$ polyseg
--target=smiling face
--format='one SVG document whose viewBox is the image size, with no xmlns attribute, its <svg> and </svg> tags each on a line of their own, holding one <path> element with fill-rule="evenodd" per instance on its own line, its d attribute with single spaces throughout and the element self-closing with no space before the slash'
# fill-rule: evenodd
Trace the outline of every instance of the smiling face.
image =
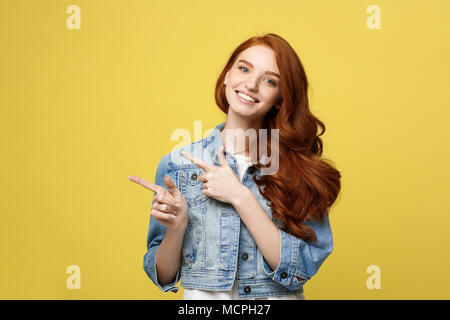
<svg viewBox="0 0 450 320">
<path fill-rule="evenodd" d="M 234 113 L 235 116 L 244 117 L 250 120 L 255 121 L 262 120 L 267 112 L 280 100 L 281 96 L 279 75 L 279 71 L 276 63 L 274 51 L 267 46 L 259 45 L 255 45 L 241 52 L 225 77 L 224 83 L 226 86 L 225 92 L 229 107 L 228 113 Z M 281 106 L 277 105 L 278 109 Z"/>
</svg>

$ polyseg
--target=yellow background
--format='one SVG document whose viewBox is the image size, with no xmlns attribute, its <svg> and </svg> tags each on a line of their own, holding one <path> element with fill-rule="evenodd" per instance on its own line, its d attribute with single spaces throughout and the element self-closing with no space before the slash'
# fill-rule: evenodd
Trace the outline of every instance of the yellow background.
<svg viewBox="0 0 450 320">
<path fill-rule="evenodd" d="M 326 124 L 324 156 L 332 160 L 342 175 L 342 192 L 330 212 L 335 249 L 316 275 L 304 286 L 306 299 L 449 299 L 450 276 L 449 189 L 450 173 L 449 128 L 450 42 L 449 1 L 374 0 L 366 1 L 212 1 L 99 1 L 0 1 L 0 89 L 1 193 L 0 212 L 0 299 L 182 299 L 182 292 L 163 294 L 147 277 L 141 264 L 145 252 L 152 192 L 127 180 L 130 174 L 153 181 L 158 161 L 180 141 L 171 141 L 171 132 L 183 127 L 194 135 L 194 120 L 201 120 L 204 132 L 226 119 L 215 105 L 213 93 L 216 79 L 233 49 L 250 36 L 271 32 L 279 34 L 291 43 L 303 62 L 311 85 L 311 110 Z M 66 8 L 73 3 L 81 8 L 81 30 L 68 30 Z M 381 30 L 371 30 L 366 27 L 367 7 L 374 4 L 381 8 Z M 69 290 L 66 285 L 68 265 L 78 265 L 81 269 L 81 289 Z M 378 265 L 381 271 L 381 289 L 369 290 L 366 285 L 369 265 Z"/>
</svg>

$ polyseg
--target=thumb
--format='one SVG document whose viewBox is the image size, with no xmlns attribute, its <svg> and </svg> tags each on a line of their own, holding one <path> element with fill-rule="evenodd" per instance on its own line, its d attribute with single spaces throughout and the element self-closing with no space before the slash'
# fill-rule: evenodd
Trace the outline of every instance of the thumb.
<svg viewBox="0 0 450 320">
<path fill-rule="evenodd" d="M 222 167 L 226 167 L 229 166 L 224 151 L 225 150 L 224 146 L 223 146 L 219 149 L 218 154 L 219 161 Z"/>
<path fill-rule="evenodd" d="M 174 194 L 178 192 L 179 191 L 175 184 L 166 173 L 164 176 L 164 182 L 167 187 L 169 192 L 172 194 Z"/>
</svg>

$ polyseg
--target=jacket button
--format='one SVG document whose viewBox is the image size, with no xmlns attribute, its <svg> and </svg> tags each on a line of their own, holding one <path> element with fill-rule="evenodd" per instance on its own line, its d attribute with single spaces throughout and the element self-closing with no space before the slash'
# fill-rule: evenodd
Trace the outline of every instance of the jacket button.
<svg viewBox="0 0 450 320">
<path fill-rule="evenodd" d="M 249 169 L 249 173 L 252 174 L 256 171 L 256 168 L 254 166 L 250 166 Z"/>
<path fill-rule="evenodd" d="M 248 294 L 249 293 L 251 292 L 251 288 L 248 286 L 244 288 L 244 292 Z"/>
<path fill-rule="evenodd" d="M 248 254 L 247 253 L 243 253 L 242 255 L 242 259 L 245 260 L 249 259 L 248 258 Z"/>
<path fill-rule="evenodd" d="M 283 278 L 283 279 L 287 277 L 287 273 L 286 272 L 282 272 L 284 273 L 281 273 L 281 278 Z"/>
<path fill-rule="evenodd" d="M 191 177 L 192 180 L 196 180 L 197 178 L 197 174 L 195 173 L 193 173 Z"/>
</svg>

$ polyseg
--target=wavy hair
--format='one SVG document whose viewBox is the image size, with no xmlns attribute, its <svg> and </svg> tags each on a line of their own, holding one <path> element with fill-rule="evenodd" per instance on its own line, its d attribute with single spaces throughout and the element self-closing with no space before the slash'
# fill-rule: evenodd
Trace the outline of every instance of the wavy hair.
<svg viewBox="0 0 450 320">
<path fill-rule="evenodd" d="M 275 152 L 279 152 L 279 170 L 271 175 L 253 176 L 261 194 L 268 202 L 272 210 L 272 217 L 280 221 L 285 231 L 306 241 L 317 241 L 316 235 L 312 229 L 304 224 L 307 220 L 321 220 L 330 206 L 334 203 L 340 191 L 341 186 L 340 179 L 341 175 L 328 160 L 322 158 L 323 143 L 320 137 L 325 131 L 325 125 L 310 112 L 308 97 L 308 81 L 302 64 L 297 54 L 287 41 L 278 35 L 271 33 L 260 36 L 254 36 L 245 41 L 234 50 L 218 78 L 215 89 L 215 101 L 219 108 L 227 115 L 229 106 L 226 98 L 224 81 L 226 73 L 233 65 L 241 52 L 255 45 L 265 45 L 274 51 L 277 65 L 280 72 L 280 79 L 281 99 L 278 104 L 280 108 L 273 107 L 264 117 L 261 129 L 266 129 L 269 138 L 271 129 L 279 129 L 279 146 Z M 260 164 L 258 151 L 258 159 L 255 168 L 270 167 L 270 163 Z M 271 154 L 271 139 L 267 139 L 267 150 Z"/>
</svg>

